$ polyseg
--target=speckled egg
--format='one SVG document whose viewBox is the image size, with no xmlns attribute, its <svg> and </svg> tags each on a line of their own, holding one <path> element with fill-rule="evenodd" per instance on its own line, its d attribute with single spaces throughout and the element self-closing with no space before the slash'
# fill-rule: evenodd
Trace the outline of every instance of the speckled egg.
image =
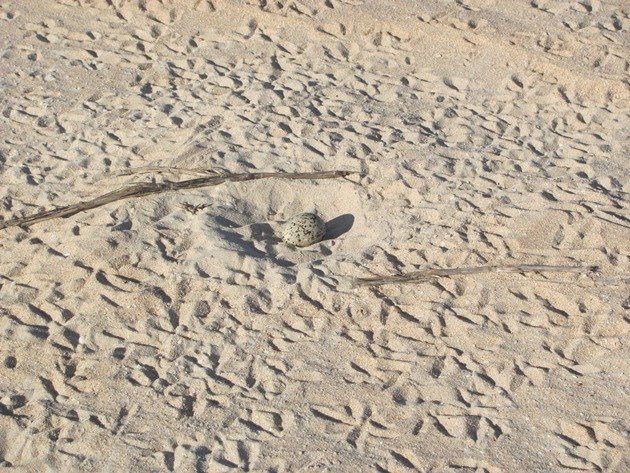
<svg viewBox="0 0 630 473">
<path fill-rule="evenodd" d="M 284 242 L 300 247 L 305 247 L 321 241 L 324 237 L 326 232 L 325 222 L 319 217 L 312 213 L 302 213 L 291 218 L 285 225 L 283 229 L 282 236 Z"/>
</svg>

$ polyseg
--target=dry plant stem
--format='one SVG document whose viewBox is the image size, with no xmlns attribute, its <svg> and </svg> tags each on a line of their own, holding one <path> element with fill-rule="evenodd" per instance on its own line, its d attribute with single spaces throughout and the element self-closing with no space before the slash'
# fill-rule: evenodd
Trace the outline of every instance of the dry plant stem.
<svg viewBox="0 0 630 473">
<path fill-rule="evenodd" d="M 423 282 L 436 277 L 445 277 L 457 275 L 464 275 L 484 273 L 521 272 L 555 272 L 586 273 L 598 271 L 598 268 L 594 266 L 561 266 L 539 265 L 510 265 L 508 266 L 488 266 L 422 270 L 405 274 L 388 276 L 381 276 L 370 278 L 356 278 L 353 283 L 357 286 L 372 286 L 396 283 L 412 283 Z"/>
<path fill-rule="evenodd" d="M 27 217 L 11 219 L 6 221 L 0 221 L 0 229 L 16 226 L 25 227 L 47 220 L 57 218 L 66 218 L 81 212 L 100 207 L 121 200 L 173 191 L 219 185 L 228 182 L 237 182 L 271 178 L 294 179 L 327 179 L 345 177 L 355 172 L 352 171 L 335 170 L 331 171 L 296 173 L 268 172 L 215 175 L 176 182 L 154 183 L 137 183 L 102 195 L 94 199 L 63 207 L 37 213 Z"/>
<path fill-rule="evenodd" d="M 184 174 L 201 175 L 203 176 L 212 175 L 216 176 L 225 174 L 208 169 L 198 168 L 188 169 L 164 166 L 148 166 L 144 167 L 134 168 L 124 170 L 118 173 L 117 176 L 126 176 L 134 174 L 161 173 L 166 173 L 178 175 Z"/>
</svg>

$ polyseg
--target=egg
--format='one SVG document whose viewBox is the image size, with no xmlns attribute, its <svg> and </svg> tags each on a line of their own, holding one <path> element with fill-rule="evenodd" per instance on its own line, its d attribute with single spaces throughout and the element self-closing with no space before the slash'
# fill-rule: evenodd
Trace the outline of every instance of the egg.
<svg viewBox="0 0 630 473">
<path fill-rule="evenodd" d="M 318 216 L 312 213 L 302 213 L 293 217 L 285 223 L 282 233 L 282 239 L 286 243 L 300 247 L 305 247 L 321 241 L 324 237 L 326 232 L 325 222 Z"/>
</svg>

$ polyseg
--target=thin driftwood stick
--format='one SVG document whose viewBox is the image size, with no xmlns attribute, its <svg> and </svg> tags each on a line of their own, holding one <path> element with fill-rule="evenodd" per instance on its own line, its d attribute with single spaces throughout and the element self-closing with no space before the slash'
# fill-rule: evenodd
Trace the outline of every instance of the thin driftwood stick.
<svg viewBox="0 0 630 473">
<path fill-rule="evenodd" d="M 423 282 L 438 277 L 445 277 L 457 275 L 464 275 L 484 273 L 519 272 L 556 272 L 585 273 L 594 272 L 599 269 L 595 266 L 561 266 L 539 265 L 525 265 L 490 266 L 436 269 L 429 269 L 398 275 L 371 277 L 373 278 L 356 278 L 353 283 L 357 286 L 372 286 L 396 283 L 412 283 Z"/>
<path fill-rule="evenodd" d="M 117 173 L 117 176 L 126 176 L 134 174 L 160 173 L 180 175 L 185 174 L 203 176 L 213 175 L 214 176 L 224 175 L 227 173 L 221 172 L 217 172 L 211 169 L 205 168 L 180 168 L 168 166 L 146 166 L 144 167 L 139 167 L 126 169 Z"/>
<path fill-rule="evenodd" d="M 152 183 L 136 183 L 102 195 L 91 200 L 37 213 L 28 217 L 16 218 L 0 222 L 0 230 L 15 226 L 26 227 L 47 220 L 57 218 L 66 218 L 81 212 L 100 207 L 121 200 L 173 191 L 219 185 L 226 182 L 236 182 L 270 178 L 297 179 L 326 179 L 344 177 L 354 173 L 354 171 L 335 170 L 331 171 L 297 173 L 267 172 L 215 175 L 176 182 Z"/>
</svg>

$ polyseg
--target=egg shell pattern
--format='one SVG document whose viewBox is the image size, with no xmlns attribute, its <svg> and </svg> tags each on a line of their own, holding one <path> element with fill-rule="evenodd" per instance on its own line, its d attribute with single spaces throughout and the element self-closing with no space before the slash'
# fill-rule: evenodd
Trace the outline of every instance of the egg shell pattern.
<svg viewBox="0 0 630 473">
<path fill-rule="evenodd" d="M 326 229 L 324 221 L 316 215 L 311 213 L 302 213 L 291 218 L 284 226 L 282 237 L 285 242 L 300 247 L 305 247 L 321 241 L 325 237 Z"/>
</svg>

